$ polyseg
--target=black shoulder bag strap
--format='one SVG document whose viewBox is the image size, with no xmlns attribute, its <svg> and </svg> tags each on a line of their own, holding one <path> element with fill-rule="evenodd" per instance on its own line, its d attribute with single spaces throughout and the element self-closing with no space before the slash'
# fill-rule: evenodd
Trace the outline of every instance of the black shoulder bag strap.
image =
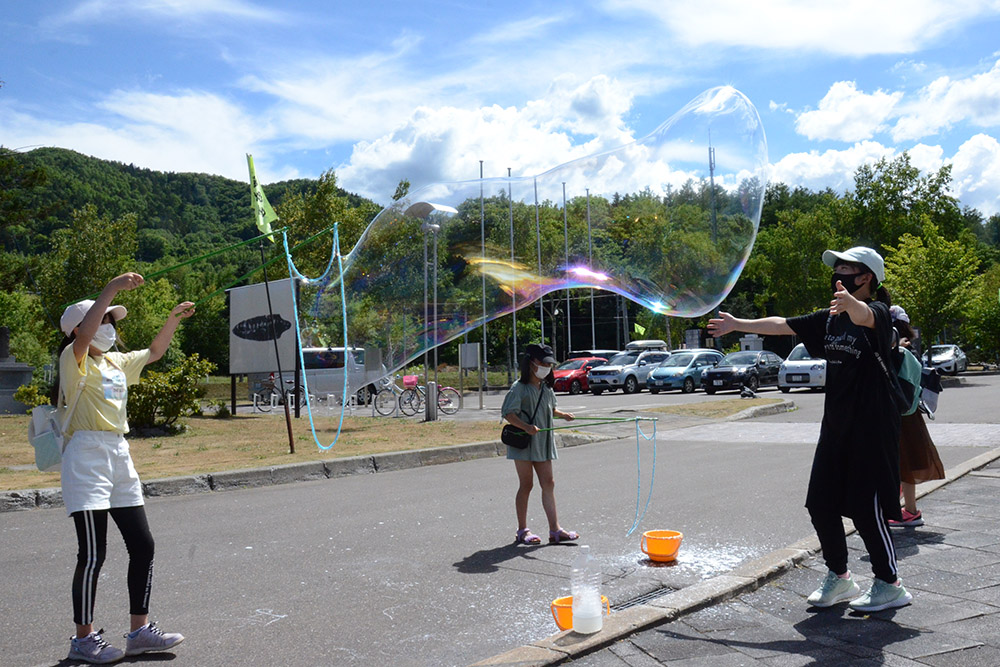
<svg viewBox="0 0 1000 667">
<path fill-rule="evenodd" d="M 530 419 L 526 423 L 533 425 L 533 421 L 541 402 L 543 391 L 544 393 L 544 385 L 539 388 L 540 393 L 534 410 Z"/>
</svg>

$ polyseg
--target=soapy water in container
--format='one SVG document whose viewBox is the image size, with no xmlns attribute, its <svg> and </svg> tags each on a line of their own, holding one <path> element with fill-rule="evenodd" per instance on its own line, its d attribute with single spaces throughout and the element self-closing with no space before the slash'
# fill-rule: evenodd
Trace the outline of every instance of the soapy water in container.
<svg viewBox="0 0 1000 667">
<path fill-rule="evenodd" d="M 590 288 L 618 293 L 659 314 L 692 317 L 712 311 L 732 289 L 753 247 L 766 186 L 768 160 L 765 135 L 756 109 L 743 94 L 729 86 L 706 90 L 647 136 L 617 149 L 570 161 L 538 175 L 432 184 L 410 193 L 378 213 L 343 262 L 349 346 L 366 349 L 366 369 L 379 376 L 399 370 L 431 349 L 495 319 L 532 304 L 542 296 L 558 290 Z M 303 332 L 306 346 L 320 344 L 307 336 L 310 330 L 342 332 L 340 278 L 335 270 L 327 278 L 304 285 L 301 303 L 310 310 Z M 332 333 L 327 344 L 340 345 L 340 334 Z"/>
</svg>

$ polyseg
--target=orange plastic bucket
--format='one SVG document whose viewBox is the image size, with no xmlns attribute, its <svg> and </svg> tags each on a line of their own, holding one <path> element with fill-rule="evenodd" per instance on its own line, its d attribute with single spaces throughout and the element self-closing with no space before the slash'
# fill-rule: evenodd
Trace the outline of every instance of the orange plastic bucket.
<svg viewBox="0 0 1000 667">
<path fill-rule="evenodd" d="M 551 611 L 556 624 L 560 630 L 570 630 L 573 626 L 572 603 L 572 596 L 565 596 L 553 600 L 550 606 Z M 610 606 L 609 599 L 603 595 L 601 597 L 602 606 L 604 606 L 606 611 L 606 615 L 610 615 Z"/>
<path fill-rule="evenodd" d="M 643 533 L 641 540 L 641 549 L 652 560 L 658 562 L 670 562 L 676 559 L 683 537 L 682 532 L 670 530 L 651 530 Z"/>
</svg>

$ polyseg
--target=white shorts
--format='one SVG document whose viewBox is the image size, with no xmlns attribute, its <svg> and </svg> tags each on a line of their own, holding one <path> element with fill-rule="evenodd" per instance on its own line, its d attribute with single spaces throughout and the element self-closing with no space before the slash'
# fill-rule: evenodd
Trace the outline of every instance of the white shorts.
<svg viewBox="0 0 1000 667">
<path fill-rule="evenodd" d="M 83 510 L 102 510 L 111 508 L 141 506 L 144 502 L 141 484 L 130 455 L 129 444 L 120 434 L 106 431 L 76 431 L 67 444 L 62 456 L 61 479 L 63 500 L 68 515 Z"/>
</svg>

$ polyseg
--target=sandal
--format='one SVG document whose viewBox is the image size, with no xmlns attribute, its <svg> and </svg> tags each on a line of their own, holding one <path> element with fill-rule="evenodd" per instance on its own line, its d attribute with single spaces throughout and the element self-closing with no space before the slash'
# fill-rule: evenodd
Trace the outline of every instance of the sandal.
<svg viewBox="0 0 1000 667">
<path fill-rule="evenodd" d="M 525 528 L 517 531 L 516 535 L 515 544 L 537 545 L 541 543 L 541 538 L 535 534 L 531 533 L 530 529 Z"/>
<path fill-rule="evenodd" d="M 563 529 L 559 529 L 558 531 L 549 531 L 549 543 L 553 543 L 558 544 L 562 542 L 570 542 L 579 539 L 579 534 L 574 531 L 567 531 Z"/>
</svg>

